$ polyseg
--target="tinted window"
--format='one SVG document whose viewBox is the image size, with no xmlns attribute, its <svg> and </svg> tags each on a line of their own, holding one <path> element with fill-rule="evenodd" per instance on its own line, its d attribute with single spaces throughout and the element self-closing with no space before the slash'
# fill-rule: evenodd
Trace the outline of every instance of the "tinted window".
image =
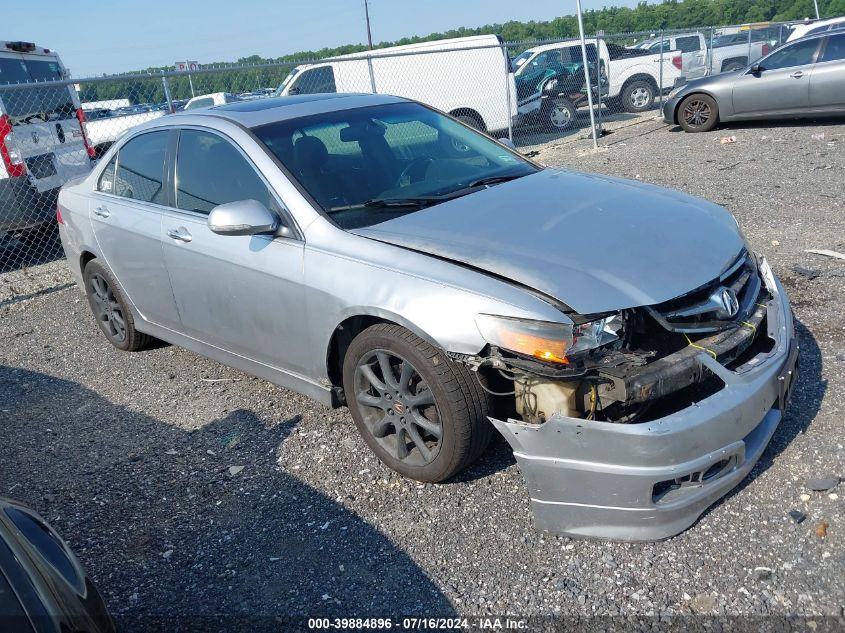
<svg viewBox="0 0 845 633">
<path fill-rule="evenodd" d="M 813 63 L 813 57 L 820 40 L 816 39 L 815 40 L 803 41 L 788 45 L 774 52 L 768 57 L 760 62 L 760 66 L 765 70 L 774 70 L 811 64 Z"/>
<path fill-rule="evenodd" d="M 131 140 L 119 150 L 113 194 L 132 199 L 166 205 L 166 198 L 163 186 L 164 162 L 169 133 L 165 131 L 144 134 Z"/>
<path fill-rule="evenodd" d="M 336 93 L 336 85 L 333 70 L 331 66 L 326 66 L 306 70 L 300 74 L 289 92 L 296 94 Z"/>
<path fill-rule="evenodd" d="M 701 40 L 697 35 L 695 36 L 680 37 L 676 38 L 676 47 L 682 52 L 693 52 L 701 49 Z"/>
<path fill-rule="evenodd" d="M 176 168 L 176 206 L 181 209 L 206 213 L 219 204 L 251 199 L 261 202 L 269 209 L 276 208 L 269 191 L 253 167 L 230 142 L 217 135 L 196 130 L 183 130 L 180 135 Z"/>
<path fill-rule="evenodd" d="M 823 55 L 821 61 L 825 62 L 830 61 L 838 61 L 845 60 L 845 34 L 837 34 L 828 38 L 828 41 Z"/>
<path fill-rule="evenodd" d="M 103 171 L 100 176 L 97 187 L 98 191 L 109 193 L 114 193 L 114 179 L 117 156 L 115 155 Z"/>
</svg>

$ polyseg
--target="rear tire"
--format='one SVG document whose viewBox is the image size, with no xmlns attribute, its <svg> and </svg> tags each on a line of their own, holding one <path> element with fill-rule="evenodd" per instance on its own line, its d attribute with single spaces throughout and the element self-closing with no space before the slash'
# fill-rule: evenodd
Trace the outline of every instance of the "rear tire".
<svg viewBox="0 0 845 633">
<path fill-rule="evenodd" d="M 713 129 L 718 123 L 718 104 L 712 97 L 702 94 L 693 94 L 684 99 L 679 106 L 677 116 L 678 124 L 687 132 L 693 133 L 702 132 L 707 132 Z"/>
<path fill-rule="evenodd" d="M 472 372 L 462 365 L 452 362 L 441 351 L 404 328 L 394 324 L 382 323 L 367 328 L 353 340 L 344 358 L 343 371 L 343 386 L 350 412 L 362 438 L 384 464 L 406 477 L 424 482 L 440 482 L 454 475 L 480 456 L 489 442 L 493 428 L 488 419 L 489 398 Z"/>
<path fill-rule="evenodd" d="M 646 111 L 653 107 L 656 89 L 652 83 L 646 80 L 634 80 L 624 86 L 621 95 L 623 107 L 627 112 L 634 113 L 638 113 Z"/>
<path fill-rule="evenodd" d="M 154 339 L 148 335 L 140 332 L 135 327 L 133 316 L 128 306 L 128 302 L 118 282 L 110 270 L 101 264 L 97 259 L 92 259 L 85 267 L 83 274 L 86 295 L 95 320 L 108 341 L 115 347 L 123 351 L 137 351 L 148 345 Z"/>
</svg>

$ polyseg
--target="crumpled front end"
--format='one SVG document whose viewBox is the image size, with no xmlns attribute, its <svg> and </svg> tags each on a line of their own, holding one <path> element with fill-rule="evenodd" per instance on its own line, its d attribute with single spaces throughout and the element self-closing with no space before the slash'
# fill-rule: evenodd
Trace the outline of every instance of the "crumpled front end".
<svg viewBox="0 0 845 633">
<path fill-rule="evenodd" d="M 724 306 L 739 318 L 707 322 L 701 306 L 713 292 L 708 288 L 685 299 L 646 309 L 650 319 L 665 329 L 665 339 L 681 336 L 688 344 L 641 361 L 594 368 L 593 374 L 599 377 L 571 393 L 582 409 L 541 414 L 523 398 L 522 420 L 491 420 L 511 445 L 528 486 L 537 529 L 557 534 L 636 541 L 668 538 L 691 526 L 706 509 L 738 484 L 757 462 L 782 418 L 795 379 L 798 350 L 791 310 L 784 290 L 764 259 L 757 265 L 756 258 L 723 276 L 717 288 L 736 286 L 739 306 Z M 537 402 L 550 399 L 538 390 Z"/>
</svg>

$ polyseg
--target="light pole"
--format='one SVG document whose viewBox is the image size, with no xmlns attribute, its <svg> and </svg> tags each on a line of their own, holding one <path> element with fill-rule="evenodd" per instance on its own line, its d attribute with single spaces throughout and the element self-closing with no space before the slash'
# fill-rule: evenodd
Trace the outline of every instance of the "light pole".
<svg viewBox="0 0 845 633">
<path fill-rule="evenodd" d="M 820 17 L 818 5 L 818 1 L 816 0 L 814 0 L 814 4 L 816 16 L 817 19 L 821 18 Z"/>
<path fill-rule="evenodd" d="M 373 48 L 370 24 L 369 14 L 368 9 L 368 0 L 364 0 L 365 17 L 366 23 L 368 43 L 369 50 L 372 50 Z"/>
<path fill-rule="evenodd" d="M 582 15 L 581 0 L 576 0 L 579 31 L 587 91 L 588 103 L 594 150 L 598 148 L 597 141 L 597 134 L 593 104 L 589 65 L 584 36 L 584 31 Z M 596 43 L 596 57 L 598 61 L 600 57 L 598 47 L 598 40 Z M 598 89 L 601 91 L 600 79 Z"/>
</svg>

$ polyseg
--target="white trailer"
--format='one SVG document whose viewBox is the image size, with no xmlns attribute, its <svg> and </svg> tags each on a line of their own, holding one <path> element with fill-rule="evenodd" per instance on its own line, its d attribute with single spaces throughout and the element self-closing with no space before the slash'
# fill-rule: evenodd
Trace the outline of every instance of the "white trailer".
<svg viewBox="0 0 845 633">
<path fill-rule="evenodd" d="M 419 43 L 380 49 L 337 57 L 323 62 L 301 65 L 293 69 L 277 91 L 280 96 L 318 93 L 351 92 L 388 94 L 416 100 L 442 110 L 475 127 L 492 132 L 507 129 L 516 113 L 516 91 L 508 57 L 501 39 L 494 34 Z"/>
</svg>

